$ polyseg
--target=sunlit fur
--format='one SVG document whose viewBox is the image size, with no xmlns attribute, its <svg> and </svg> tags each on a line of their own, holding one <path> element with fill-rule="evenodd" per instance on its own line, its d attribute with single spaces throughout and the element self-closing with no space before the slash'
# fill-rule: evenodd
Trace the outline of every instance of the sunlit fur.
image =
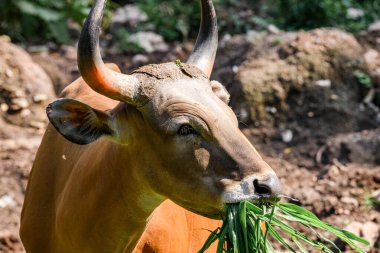
<svg viewBox="0 0 380 253">
<path fill-rule="evenodd" d="M 225 102 L 215 95 L 207 78 L 193 77 L 178 74 L 180 78 L 171 78 L 158 82 L 149 100 L 142 106 L 137 108 L 105 97 L 93 91 L 80 78 L 64 90 L 62 97 L 73 98 L 99 110 L 108 112 L 107 123 L 114 133 L 85 146 L 76 145 L 68 141 L 50 125 L 46 131 L 31 172 L 21 219 L 21 238 L 28 253 L 127 252 L 179 252 L 193 252 L 202 245 L 208 234 L 199 230 L 216 228 L 218 221 L 192 214 L 171 202 L 163 201 L 168 198 L 184 208 L 212 218 L 220 219 L 224 201 L 224 193 L 239 186 L 242 180 L 255 178 L 261 180 L 275 176 L 273 170 L 265 163 L 239 129 L 235 115 Z M 178 135 L 177 130 L 184 124 L 189 124 L 200 134 L 185 136 Z M 163 218 L 174 217 L 174 224 Z M 164 64 L 163 68 L 172 68 L 171 64 Z"/>
</svg>

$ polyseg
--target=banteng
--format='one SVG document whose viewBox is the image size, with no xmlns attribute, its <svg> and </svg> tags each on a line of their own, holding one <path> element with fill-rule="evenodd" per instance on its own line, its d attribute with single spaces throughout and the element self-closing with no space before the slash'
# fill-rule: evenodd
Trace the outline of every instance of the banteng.
<svg viewBox="0 0 380 253">
<path fill-rule="evenodd" d="M 130 74 L 123 74 L 113 65 L 104 65 L 99 50 L 99 32 L 105 0 L 97 0 L 84 25 L 78 47 L 78 65 L 82 77 L 67 87 L 58 99 L 49 105 L 47 112 L 51 124 L 47 129 L 36 157 L 30 176 L 21 218 L 21 238 L 28 253 L 87 253 L 134 252 L 195 252 L 201 245 L 209 233 L 202 228 L 214 229 L 218 222 L 225 203 L 276 197 L 282 188 L 275 173 L 259 154 L 239 129 L 237 118 L 228 105 L 229 95 L 220 83 L 209 80 L 217 48 L 217 23 L 212 0 L 202 0 L 202 17 L 200 30 L 194 50 L 186 63 L 166 63 L 141 67 Z"/>
</svg>

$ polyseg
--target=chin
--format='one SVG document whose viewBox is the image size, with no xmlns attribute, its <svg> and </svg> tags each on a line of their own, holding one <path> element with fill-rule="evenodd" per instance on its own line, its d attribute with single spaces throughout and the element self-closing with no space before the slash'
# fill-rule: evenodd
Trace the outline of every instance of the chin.
<svg viewBox="0 0 380 253">
<path fill-rule="evenodd" d="M 218 220 L 222 220 L 223 218 L 223 212 L 224 214 L 223 208 L 219 209 L 215 208 L 209 209 L 207 211 L 203 210 L 201 210 L 193 208 L 188 208 L 186 207 L 184 208 L 192 212 L 205 217 L 212 219 Z"/>
<path fill-rule="evenodd" d="M 224 204 L 222 203 L 217 204 L 213 205 L 194 205 L 193 203 L 175 202 L 179 205 L 187 210 L 199 215 L 212 219 L 219 220 L 223 219 L 224 209 Z"/>
</svg>

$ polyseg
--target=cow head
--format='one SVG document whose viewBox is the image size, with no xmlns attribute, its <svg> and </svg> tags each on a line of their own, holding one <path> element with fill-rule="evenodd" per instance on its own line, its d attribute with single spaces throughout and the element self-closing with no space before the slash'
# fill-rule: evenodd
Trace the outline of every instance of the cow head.
<svg viewBox="0 0 380 253">
<path fill-rule="evenodd" d="M 115 109 L 108 113 L 99 111 L 75 100 L 63 99 L 53 102 L 48 108 L 48 116 L 53 125 L 69 140 L 78 144 L 88 144 L 103 136 L 107 136 L 130 152 L 134 151 L 139 160 L 139 172 L 146 183 L 156 192 L 197 213 L 210 217 L 219 218 L 223 204 L 263 198 L 268 199 L 277 196 L 281 190 L 281 185 L 273 170 L 261 157 L 239 129 L 236 116 L 228 105 L 229 94 L 219 82 L 209 80 L 215 57 L 217 46 L 217 24 L 214 8 L 211 0 L 202 0 L 202 19 L 200 31 L 195 47 L 187 63 L 176 62 L 144 66 L 127 75 L 108 69 L 102 61 L 99 50 L 99 28 L 105 0 L 97 0 L 82 30 L 78 52 L 78 65 L 83 78 L 89 86 L 99 93 L 121 102 Z"/>
</svg>

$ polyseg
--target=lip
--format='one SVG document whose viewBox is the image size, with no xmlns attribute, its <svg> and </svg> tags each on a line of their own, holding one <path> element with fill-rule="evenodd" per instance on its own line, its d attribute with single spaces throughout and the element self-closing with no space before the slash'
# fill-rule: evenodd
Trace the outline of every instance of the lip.
<svg viewBox="0 0 380 253">
<path fill-rule="evenodd" d="M 250 195 L 235 193 L 237 192 L 227 192 L 223 193 L 223 202 L 226 204 L 234 204 L 239 203 L 245 201 L 249 201 L 255 203 L 267 203 L 272 204 L 278 202 L 280 199 L 280 197 L 268 195 L 264 195 L 248 194 Z"/>
</svg>

